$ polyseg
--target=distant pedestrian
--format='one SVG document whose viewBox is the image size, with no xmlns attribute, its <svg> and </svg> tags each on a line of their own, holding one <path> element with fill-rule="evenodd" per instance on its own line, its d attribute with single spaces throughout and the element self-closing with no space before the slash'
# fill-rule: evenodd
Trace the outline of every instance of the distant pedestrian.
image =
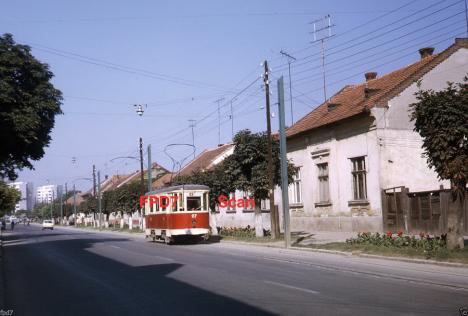
<svg viewBox="0 0 468 316">
<path fill-rule="evenodd" d="M 11 230 L 14 230 L 15 223 L 14 220 L 11 220 Z"/>
<path fill-rule="evenodd" d="M 1 224 L 1 230 L 5 230 L 6 228 L 6 222 L 4 218 L 3 217 Z"/>
</svg>

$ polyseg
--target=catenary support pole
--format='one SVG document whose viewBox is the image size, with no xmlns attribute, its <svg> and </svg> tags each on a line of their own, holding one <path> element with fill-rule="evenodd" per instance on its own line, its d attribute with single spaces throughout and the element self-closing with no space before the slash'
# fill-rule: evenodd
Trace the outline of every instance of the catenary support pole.
<svg viewBox="0 0 468 316">
<path fill-rule="evenodd" d="M 93 165 L 93 172 L 92 170 L 93 178 L 93 197 L 96 198 L 96 172 L 95 165 Z"/>
<path fill-rule="evenodd" d="M 141 194 L 142 196 L 145 192 L 144 180 L 144 169 L 143 150 L 143 142 L 141 136 L 139 139 L 139 145 L 140 163 L 140 186 Z"/>
<path fill-rule="evenodd" d="M 76 211 L 76 191 L 75 184 L 73 184 L 73 202 L 74 218 L 74 226 L 76 227 L 77 216 Z"/>
<path fill-rule="evenodd" d="M 99 229 L 101 229 L 102 211 L 101 194 L 101 186 L 100 175 L 100 171 L 98 171 L 97 174 L 97 190 L 98 202 L 99 220 Z"/>
<path fill-rule="evenodd" d="M 151 150 L 151 144 L 149 144 L 147 148 L 148 154 L 147 152 L 148 156 L 148 191 L 149 193 L 152 189 L 152 167 Z"/>
<path fill-rule="evenodd" d="M 284 88 L 283 77 L 277 80 L 278 93 L 279 115 L 279 125 L 280 147 L 281 186 L 282 194 L 283 221 L 284 227 L 284 232 L 285 246 L 286 248 L 290 247 L 291 238 L 290 231 L 290 219 L 289 208 L 288 185 L 288 164 L 286 152 L 287 152 L 285 130 L 285 117 L 284 94 Z"/>
<path fill-rule="evenodd" d="M 60 224 L 62 224 L 63 220 L 63 188 L 64 187 L 60 186 Z"/>
</svg>

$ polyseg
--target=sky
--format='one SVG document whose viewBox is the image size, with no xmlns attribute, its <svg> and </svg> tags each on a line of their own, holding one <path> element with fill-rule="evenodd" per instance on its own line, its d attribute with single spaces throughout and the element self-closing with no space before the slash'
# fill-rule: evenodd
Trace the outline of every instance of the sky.
<svg viewBox="0 0 468 316">
<path fill-rule="evenodd" d="M 120 157 L 137 157 L 139 136 L 143 138 L 144 148 L 151 144 L 153 160 L 170 170 L 178 170 L 173 161 L 179 162 L 192 155 L 192 148 L 186 145 L 166 146 L 172 144 L 192 144 L 190 120 L 194 120 L 195 153 L 232 141 L 232 125 L 235 132 L 246 128 L 256 132 L 266 130 L 265 97 L 262 75 L 264 59 L 269 63 L 273 131 L 278 130 L 277 99 L 277 79 L 284 75 L 286 102 L 286 122 L 297 121 L 324 101 L 320 40 L 314 41 L 314 20 L 316 29 L 322 28 L 325 15 L 331 15 L 331 33 L 317 32 L 315 39 L 324 39 L 326 90 L 328 98 L 345 85 L 364 82 L 364 72 L 375 71 L 381 75 L 417 61 L 419 47 L 436 47 L 436 53 L 451 45 L 456 37 L 466 37 L 465 1 L 461 0 L 442 1 L 426 0 L 384 1 L 350 0 L 282 1 L 274 0 L 126 1 L 104 0 L 98 1 L 18 0 L 3 2 L 0 12 L 0 34 L 11 33 L 18 43 L 30 45 L 34 56 L 42 62 L 47 63 L 54 74 L 53 83 L 63 94 L 62 115 L 58 116 L 51 134 L 52 139 L 41 160 L 33 162 L 34 170 L 24 170 L 19 173 L 18 181 L 33 181 L 33 185 L 75 183 L 80 190 L 89 188 L 90 182 L 76 179 L 91 177 L 93 163 L 103 176 L 132 173 L 140 167 L 137 159 Z M 291 114 L 288 68 L 288 59 L 281 55 L 281 50 L 291 55 L 291 77 L 293 118 Z M 134 104 L 143 104 L 143 116 L 137 115 Z"/>
</svg>

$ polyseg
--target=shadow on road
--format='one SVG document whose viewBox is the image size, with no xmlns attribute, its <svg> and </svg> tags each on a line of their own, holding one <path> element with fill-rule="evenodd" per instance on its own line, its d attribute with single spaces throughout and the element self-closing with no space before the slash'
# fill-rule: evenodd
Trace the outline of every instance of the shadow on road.
<svg viewBox="0 0 468 316">
<path fill-rule="evenodd" d="M 233 299 L 208 291 L 196 286 L 197 275 L 191 278 L 191 285 L 173 278 L 169 275 L 184 266 L 178 263 L 167 263 L 137 266 L 130 253 L 123 263 L 87 250 L 91 248 L 117 252 L 120 250 L 106 247 L 105 242 L 125 241 L 128 239 L 110 238 L 90 238 L 86 235 L 79 239 L 75 233 L 74 239 L 64 240 L 43 240 L 38 243 L 15 243 L 5 247 L 6 306 L 1 306 L 2 309 L 13 309 L 15 315 L 158 315 L 166 314 L 171 315 L 272 315 L 267 312 Z M 10 240 L 37 238 L 40 234 L 20 233 L 4 237 Z M 54 233 L 43 236 L 63 236 L 66 234 Z M 101 247 L 92 247 L 103 243 Z"/>
</svg>

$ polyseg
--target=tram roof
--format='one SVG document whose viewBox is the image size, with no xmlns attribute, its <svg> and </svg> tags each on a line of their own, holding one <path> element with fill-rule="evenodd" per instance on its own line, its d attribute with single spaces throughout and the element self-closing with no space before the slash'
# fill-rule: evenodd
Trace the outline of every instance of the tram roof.
<svg viewBox="0 0 468 316">
<path fill-rule="evenodd" d="M 147 194 L 156 194 L 161 193 L 174 191 L 181 190 L 209 190 L 209 187 L 205 185 L 193 184 L 183 184 L 185 185 L 181 185 L 166 187 L 162 188 L 148 192 Z"/>
</svg>

